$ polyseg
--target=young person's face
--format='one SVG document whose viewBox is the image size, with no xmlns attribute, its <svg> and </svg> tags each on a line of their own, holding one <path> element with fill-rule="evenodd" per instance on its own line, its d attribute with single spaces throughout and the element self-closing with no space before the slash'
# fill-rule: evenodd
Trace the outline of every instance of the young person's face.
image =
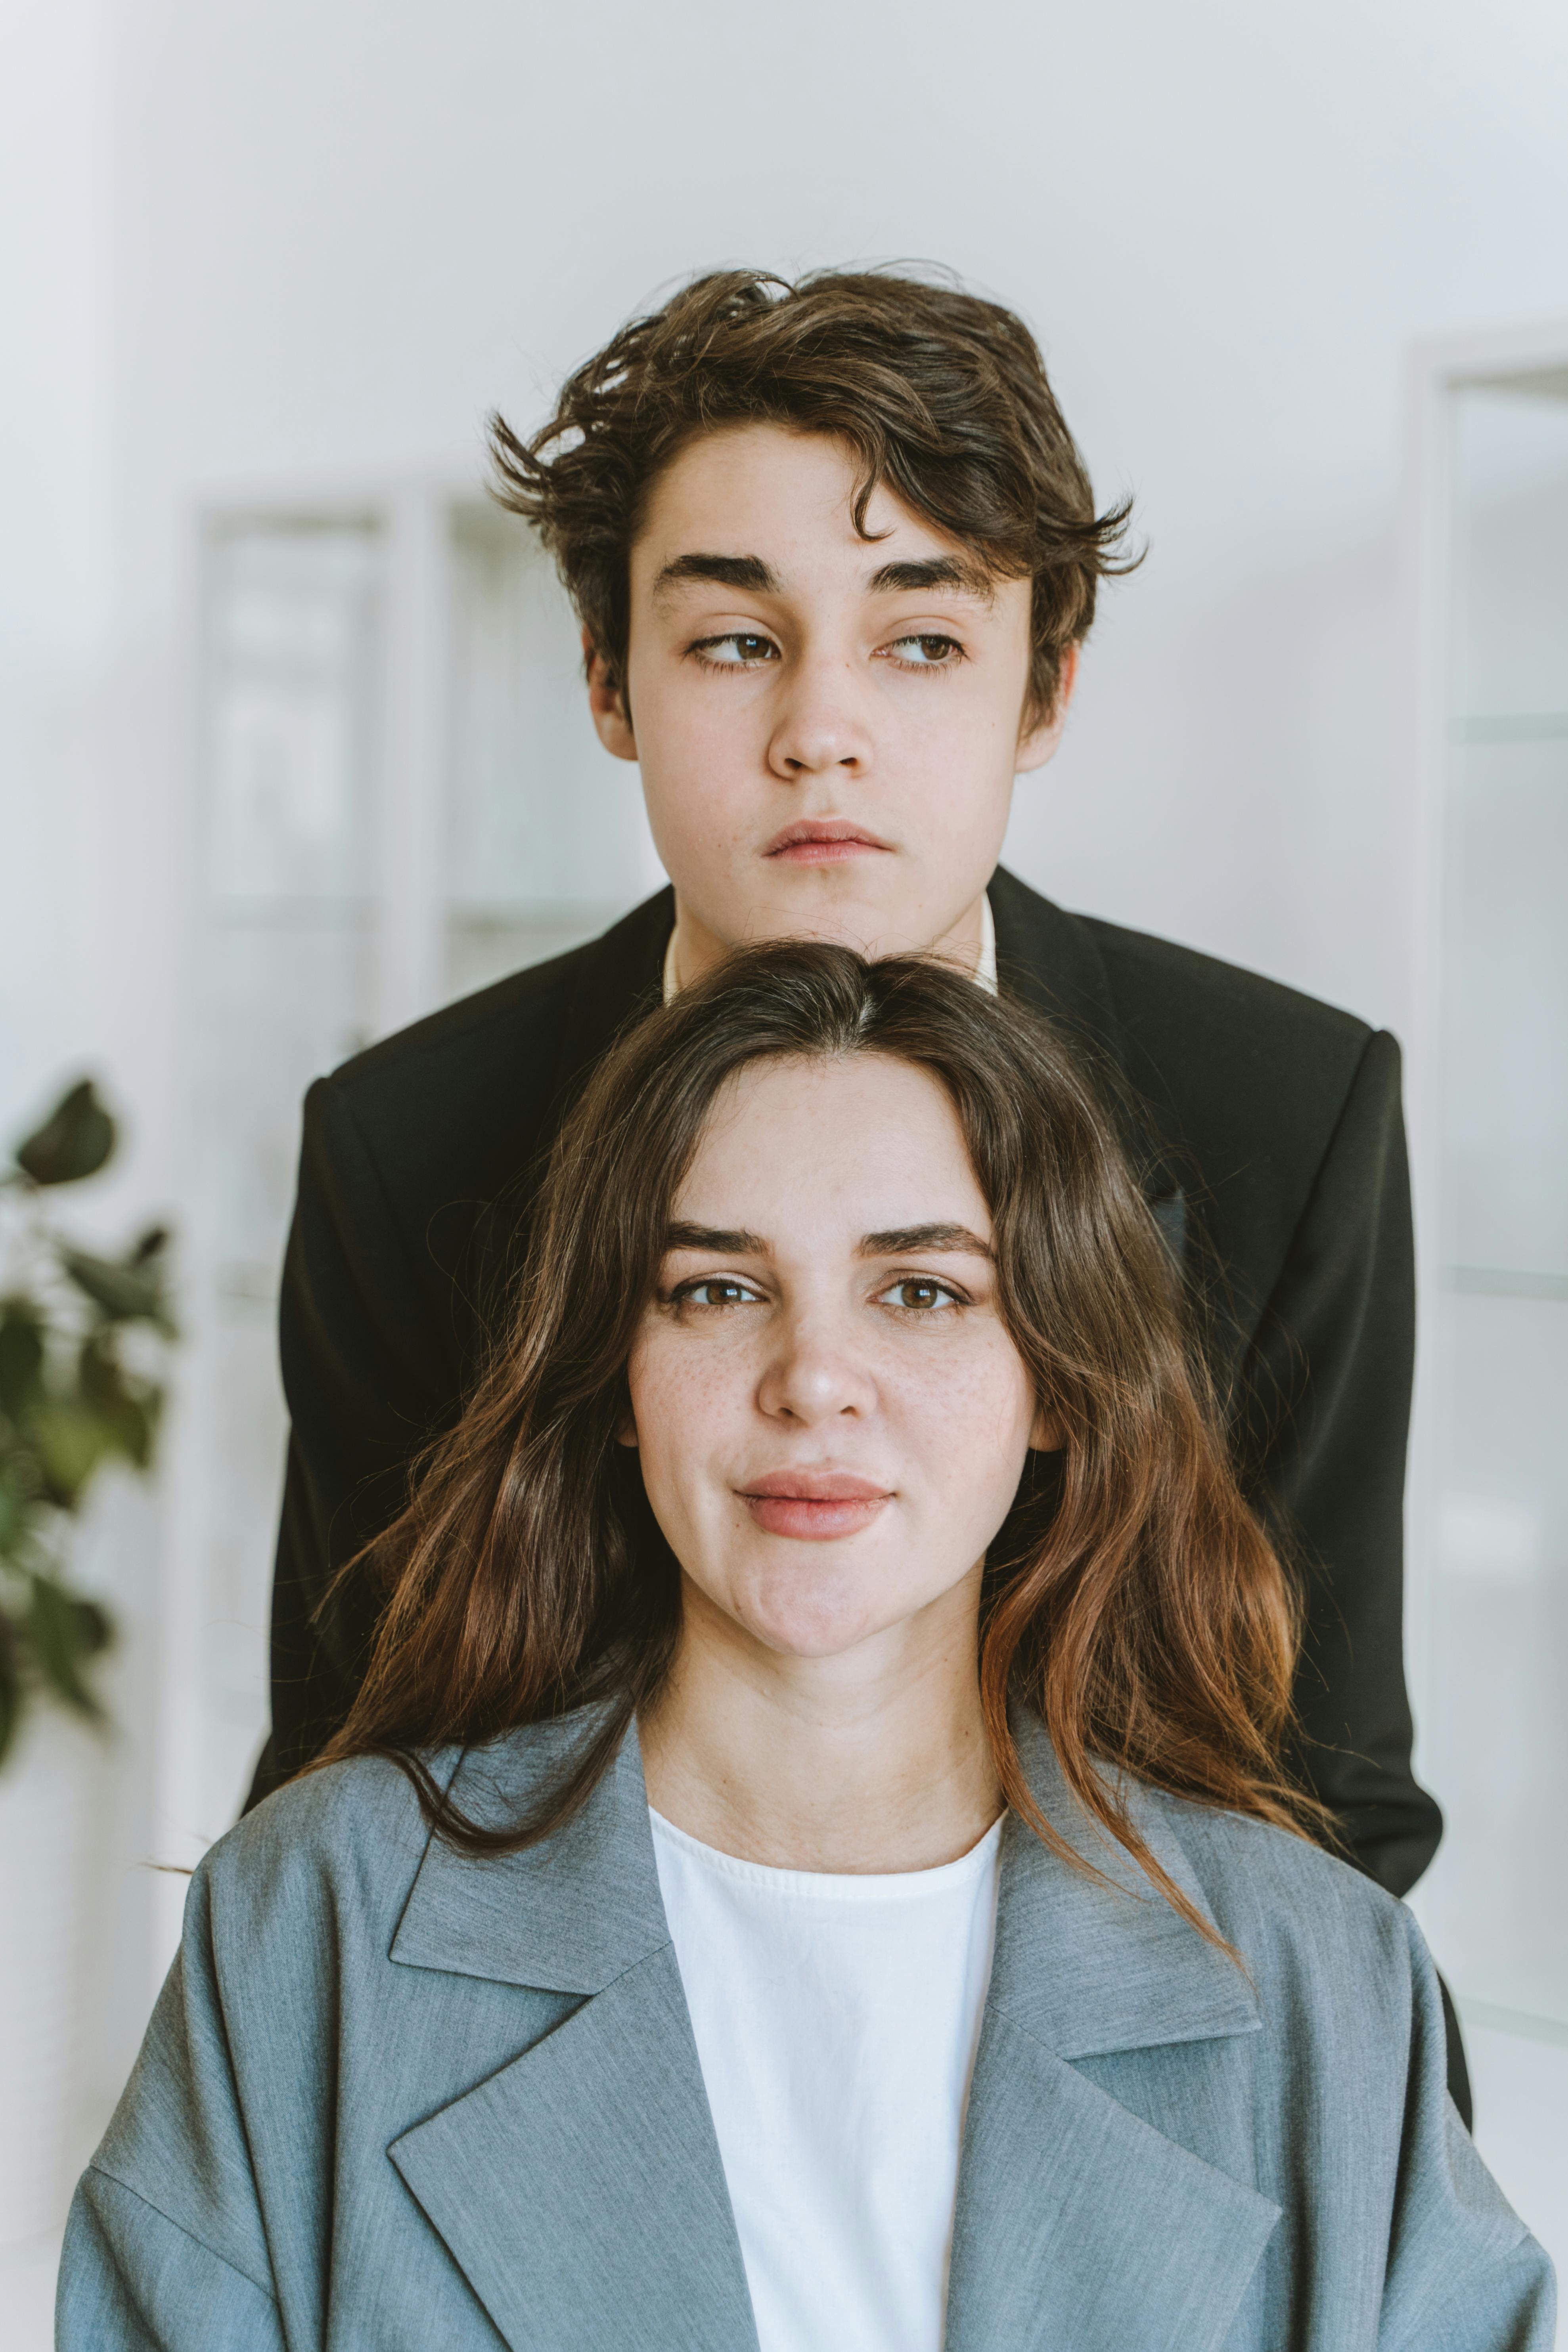
<svg viewBox="0 0 1568 2352">
<path fill-rule="evenodd" d="M 740 942 L 795 936 L 826 939 L 878 954 L 937 946 L 969 953 L 978 946 L 980 900 L 1001 851 L 1016 771 L 1039 765 L 1056 747 L 1074 669 L 1069 657 L 1054 714 L 1038 724 L 1028 715 L 1031 583 L 987 579 L 972 551 L 930 525 L 882 486 L 870 501 L 862 539 L 851 520 L 858 463 L 837 440 L 761 425 L 723 429 L 693 440 L 658 478 L 631 559 L 627 697 L 608 690 L 596 662 L 590 693 L 601 737 L 614 752 L 638 761 L 653 835 L 677 891 L 683 981 Z"/>
<path fill-rule="evenodd" d="M 973 1639 L 984 1554 L 1013 1501 L 1029 1444 L 1051 1442 L 1038 1422 L 1027 1371 L 997 1312 L 989 1214 L 948 1097 L 930 1076 L 893 1058 L 868 1055 L 839 1062 L 767 1062 L 742 1072 L 723 1093 L 674 1206 L 671 1243 L 628 1363 L 632 1430 L 652 1508 L 684 1571 L 687 1625 L 741 1647 L 808 1659 L 837 1656 L 923 1619 L 926 1632 Z"/>
</svg>

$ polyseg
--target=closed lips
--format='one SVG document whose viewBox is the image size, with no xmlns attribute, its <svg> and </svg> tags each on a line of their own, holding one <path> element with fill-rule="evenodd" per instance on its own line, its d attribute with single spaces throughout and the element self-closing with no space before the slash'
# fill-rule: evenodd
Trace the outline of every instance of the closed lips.
<svg viewBox="0 0 1568 2352">
<path fill-rule="evenodd" d="M 774 838 L 764 854 L 770 857 L 784 857 L 797 863 L 823 863 L 870 853 L 887 852 L 889 845 L 864 830 L 847 822 L 807 822 L 787 827 Z"/>
<path fill-rule="evenodd" d="M 868 1526 L 892 1497 L 889 1490 L 871 1480 L 848 1473 L 772 1473 L 751 1483 L 740 1495 L 755 1522 L 765 1533 L 807 1540 L 826 1540 L 856 1532 Z"/>
</svg>

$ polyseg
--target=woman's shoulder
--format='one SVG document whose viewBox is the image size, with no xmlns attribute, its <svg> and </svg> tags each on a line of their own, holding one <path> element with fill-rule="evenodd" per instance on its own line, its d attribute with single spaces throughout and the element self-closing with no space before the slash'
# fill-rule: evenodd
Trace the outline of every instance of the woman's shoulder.
<svg viewBox="0 0 1568 2352">
<path fill-rule="evenodd" d="M 1312 1983 L 1318 1972 L 1302 1969 L 1302 1958 L 1333 1952 L 1341 1982 L 1357 1981 L 1363 1995 L 1374 1997 L 1380 1986 L 1394 2007 L 1408 2010 L 1412 1976 L 1426 1961 L 1425 1947 L 1407 1906 L 1324 1846 L 1264 1821 L 1150 1790 L 1146 1798 L 1159 1811 L 1188 1860 L 1215 1924 L 1259 1984 L 1271 1978 L 1289 1978 L 1293 1984 Z"/>
<path fill-rule="evenodd" d="M 396 1840 L 424 1821 L 417 1792 L 408 1771 L 390 1755 L 363 1755 L 304 1769 L 247 1812 L 212 1849 L 208 1861 L 250 1871 L 285 1856 L 310 1854 L 323 1861 L 358 1850 L 368 1832 Z M 461 1758 L 459 1748 L 418 1751 L 417 1759 L 439 1786 L 447 1785 Z"/>
<path fill-rule="evenodd" d="M 264 1800 L 213 1845 L 195 1872 L 187 1915 L 210 1921 L 210 1936 L 238 1958 L 288 1933 L 295 1921 L 329 1910 L 342 1929 L 356 1912 L 376 1919 L 406 1896 L 431 1836 L 413 1780 L 391 1757 L 363 1756 L 307 1770 Z M 449 1782 L 459 1761 L 459 1750 L 433 1751 L 423 1759 L 439 1786 Z"/>
<path fill-rule="evenodd" d="M 432 1832 L 411 1772 L 389 1755 L 366 1755 L 309 1769 L 271 1794 L 216 1842 L 197 1869 L 193 1888 L 224 1940 L 237 1951 L 289 1932 L 291 1923 L 330 1910 L 340 1939 L 359 1921 L 372 1936 L 391 1932 L 431 1842 Z M 507 1734 L 476 1753 L 455 1746 L 416 1751 L 415 1760 L 438 1790 L 468 1780 L 478 1756 L 505 1763 L 509 1781 L 522 1778 L 539 1735 L 526 1727 Z"/>
<path fill-rule="evenodd" d="M 318 1899 L 319 1889 L 330 1885 L 338 1906 L 354 1903 L 376 1912 L 405 1896 L 434 1835 L 412 1770 L 388 1753 L 362 1756 L 310 1769 L 268 1796 L 212 1847 L 196 1874 L 216 1899 L 269 1908 Z M 452 1746 L 412 1751 L 410 1761 L 426 1782 L 455 1796 L 464 1812 L 495 1826 L 516 1818 L 598 1718 L 593 1710 L 557 1720 L 513 1728 L 477 1747 Z"/>
</svg>

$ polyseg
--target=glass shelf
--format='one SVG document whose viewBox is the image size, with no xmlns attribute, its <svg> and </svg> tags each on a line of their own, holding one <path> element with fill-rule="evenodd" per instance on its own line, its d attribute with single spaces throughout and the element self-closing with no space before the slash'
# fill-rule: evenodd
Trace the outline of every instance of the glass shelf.
<svg viewBox="0 0 1568 2352">
<path fill-rule="evenodd" d="M 1537 2042 L 1554 2047 L 1568 2048 L 1568 2021 L 1538 2015 L 1527 2011 L 1471 1998 L 1462 1993 L 1456 1996 L 1461 2018 L 1466 2024 L 1503 2032 L 1525 2040 Z"/>
<path fill-rule="evenodd" d="M 1568 1271 L 1568 737 L 1456 744 L 1444 762 L 1442 1255 L 1449 1266 L 1556 1275 Z"/>
<path fill-rule="evenodd" d="M 1517 1269 L 1454 1265 L 1444 1270 L 1445 1287 L 1463 1295 L 1568 1302 L 1568 1275 Z"/>
<path fill-rule="evenodd" d="M 1523 744 L 1568 740 L 1568 712 L 1539 712 L 1458 715 L 1450 721 L 1449 739 L 1456 745 L 1484 744 L 1488 745 Z"/>
</svg>

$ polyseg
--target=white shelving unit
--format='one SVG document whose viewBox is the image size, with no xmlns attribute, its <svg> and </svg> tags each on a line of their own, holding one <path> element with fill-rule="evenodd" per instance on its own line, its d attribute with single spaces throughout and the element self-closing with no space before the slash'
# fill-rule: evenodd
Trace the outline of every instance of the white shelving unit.
<svg viewBox="0 0 1568 2352">
<path fill-rule="evenodd" d="M 176 1527 L 165 1598 L 158 1815 L 164 1861 L 190 1862 L 233 1820 L 266 1726 L 268 1607 L 286 1430 L 274 1341 L 278 1278 L 293 1192 L 301 1097 L 313 1076 L 437 1005 L 592 936 L 664 880 L 644 820 L 636 770 L 602 751 L 586 712 L 576 626 L 558 582 L 524 526 L 490 505 L 477 484 L 422 483 L 270 488 L 212 501 L 197 519 L 195 559 L 195 903 L 191 930 L 191 1060 L 195 1163 L 186 1215 L 187 1321 L 173 1485 Z M 174 1879 L 163 1945 L 171 1943 L 184 1882 Z"/>
<path fill-rule="evenodd" d="M 1412 373 L 1413 576 L 1419 667 L 1420 798 L 1417 834 L 1422 1018 L 1412 1045 L 1412 1097 L 1421 1277 L 1421 1332 L 1412 1510 L 1411 1659 L 1423 1773 L 1448 1815 L 1445 1846 L 1414 1901 L 1471 2028 L 1534 2046 L 1549 2074 L 1568 2063 L 1568 320 L 1548 327 L 1445 340 L 1417 351 Z M 1558 2105 L 1553 2129 L 1568 2143 L 1568 2116 Z"/>
</svg>

